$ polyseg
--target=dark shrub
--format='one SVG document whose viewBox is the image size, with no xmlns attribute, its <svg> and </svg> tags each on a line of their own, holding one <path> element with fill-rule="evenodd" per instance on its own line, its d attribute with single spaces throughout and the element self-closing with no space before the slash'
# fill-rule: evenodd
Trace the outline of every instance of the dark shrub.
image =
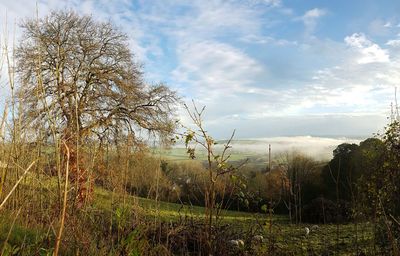
<svg viewBox="0 0 400 256">
<path fill-rule="evenodd" d="M 305 222 L 314 223 L 327 223 L 346 222 L 350 219 L 351 211 L 348 203 L 344 201 L 340 201 L 338 207 L 335 202 L 330 200 L 320 197 L 313 200 L 303 208 L 303 213 L 302 218 Z"/>
<path fill-rule="evenodd" d="M 386 220 L 382 217 L 380 218 L 379 218 L 374 229 L 374 234 L 376 243 L 381 251 L 382 256 L 384 254 L 389 255 L 393 252 L 393 248 L 398 246 L 399 244 L 400 246 L 400 225 L 395 221 L 390 220 Z"/>
</svg>

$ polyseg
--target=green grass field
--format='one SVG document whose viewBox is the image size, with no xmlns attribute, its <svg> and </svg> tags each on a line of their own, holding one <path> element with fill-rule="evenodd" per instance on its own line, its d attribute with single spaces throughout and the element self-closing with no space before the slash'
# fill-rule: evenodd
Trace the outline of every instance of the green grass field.
<svg viewBox="0 0 400 256">
<path fill-rule="evenodd" d="M 200 206 L 171 203 L 127 195 L 125 197 L 125 204 L 124 202 L 124 195 L 113 194 L 105 189 L 95 188 L 95 195 L 94 207 L 111 212 L 112 201 L 118 201 L 121 207 L 124 205 L 129 206 L 139 206 L 141 210 L 148 217 L 158 217 L 164 221 L 172 221 L 182 217 L 204 218 L 205 214 L 205 208 Z M 264 214 L 254 214 L 245 212 L 226 210 L 221 210 L 221 218 L 226 221 L 233 221 L 246 222 L 268 217 Z M 276 219 L 282 219 L 281 217 Z"/>
<path fill-rule="evenodd" d="M 242 231 L 257 227 L 259 233 L 269 240 L 279 251 L 285 251 L 290 252 L 289 255 L 322 255 L 326 252 L 328 256 L 337 251 L 338 255 L 354 255 L 355 251 L 366 253 L 366 255 L 373 255 L 372 237 L 372 225 L 368 223 L 348 224 L 341 224 L 338 226 L 334 224 L 319 225 L 314 230 L 311 224 L 302 224 L 298 225 L 290 224 L 287 215 L 273 215 L 271 220 L 269 216 L 265 214 L 253 213 L 234 211 L 221 211 L 222 223 L 233 225 L 238 229 Z M 138 204 L 148 218 L 158 218 L 162 221 L 176 221 L 180 218 L 193 218 L 199 220 L 204 218 L 205 208 L 198 206 L 192 206 L 163 202 L 157 202 L 153 200 L 131 196 L 127 196 L 125 204 Z M 109 192 L 97 188 L 96 193 L 97 199 L 95 205 L 109 210 L 111 196 Z M 305 227 L 311 229 L 310 233 L 306 236 Z"/>
<path fill-rule="evenodd" d="M 152 153 L 154 156 L 159 157 L 168 161 L 169 162 L 179 162 L 198 161 L 203 162 L 207 160 L 207 155 L 205 150 L 201 148 L 196 150 L 196 159 L 190 159 L 187 153 L 185 148 L 179 147 L 169 149 L 153 149 Z M 257 154 L 253 152 L 248 152 L 231 150 L 230 153 L 229 162 L 235 165 L 240 165 L 246 161 L 246 166 L 250 166 L 256 170 L 260 170 L 265 169 L 268 164 L 267 155 Z"/>
<path fill-rule="evenodd" d="M 166 149 L 153 149 L 153 153 L 154 155 L 158 155 L 169 160 L 174 161 L 184 161 L 191 160 L 187 154 L 187 150 L 183 147 L 172 147 L 174 148 Z M 262 157 L 262 155 L 260 154 L 256 154 L 253 152 L 248 152 L 231 150 L 230 153 L 230 161 L 242 161 L 248 159 L 254 159 Z M 206 160 L 207 159 L 207 155 L 205 150 L 199 147 L 197 148 L 196 149 L 196 159 L 202 161 Z M 222 151 L 217 149 L 216 152 L 219 152 Z M 266 156 L 265 159 L 261 159 L 266 162 Z"/>
<path fill-rule="evenodd" d="M 333 255 L 334 252 L 338 255 L 355 255 L 354 252 L 362 252 L 368 255 L 374 255 L 372 243 L 373 239 L 372 225 L 367 223 L 332 225 L 320 225 L 315 229 L 311 228 L 312 224 L 306 224 L 294 225 L 289 223 L 287 216 L 281 215 L 273 215 L 271 219 L 267 214 L 255 214 L 246 212 L 232 211 L 221 211 L 221 224 L 228 224 L 235 228 L 239 234 L 251 230 L 256 230 L 257 234 L 261 235 L 267 240 L 263 246 L 282 252 L 283 251 L 289 253 L 287 255 Z M 151 221 L 155 220 L 170 223 L 189 218 L 199 221 L 203 221 L 205 210 L 203 207 L 164 202 L 157 202 L 154 200 L 127 195 L 118 194 L 96 186 L 95 191 L 94 200 L 89 209 L 95 211 L 113 215 L 118 208 L 125 207 L 136 210 L 140 213 L 142 218 Z M 24 224 L 20 223 L 17 219 L 8 240 L 9 244 L 14 245 L 19 245 L 25 243 L 35 243 L 48 232 L 52 233 L 51 229 L 44 229 L 30 228 Z M 12 215 L 4 215 L 0 220 L 0 246 L 6 238 L 14 220 Z M 312 229 L 308 236 L 305 232 L 306 227 Z M 54 182 L 49 181 L 50 185 Z"/>
</svg>

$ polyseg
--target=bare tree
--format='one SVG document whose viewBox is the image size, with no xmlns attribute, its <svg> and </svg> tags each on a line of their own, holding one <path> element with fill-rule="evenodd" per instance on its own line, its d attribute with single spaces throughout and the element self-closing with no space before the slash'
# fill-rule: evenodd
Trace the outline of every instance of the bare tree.
<svg viewBox="0 0 400 256">
<path fill-rule="evenodd" d="M 288 184 L 282 185 L 283 190 L 285 195 L 283 200 L 289 212 L 290 221 L 293 221 L 297 224 L 302 222 L 303 193 L 302 191 L 304 183 L 308 178 L 308 176 L 316 166 L 315 162 L 312 158 L 295 151 L 291 152 L 286 152 L 281 156 L 279 161 L 281 166 L 285 168 Z"/>
<path fill-rule="evenodd" d="M 30 121 L 47 122 L 45 104 L 33 96 L 42 92 L 51 114 L 57 117 L 57 126 L 62 132 L 66 130 L 81 138 L 92 133 L 101 134 L 106 130 L 110 129 L 115 131 L 120 130 L 123 124 L 134 133 L 137 128 L 160 132 L 171 132 L 174 127 L 171 116 L 171 106 L 176 100 L 176 94 L 163 85 L 149 86 L 144 83 L 139 65 L 133 61 L 127 42 L 127 37 L 116 29 L 109 23 L 95 22 L 91 16 L 79 16 L 72 12 L 52 12 L 49 16 L 43 19 L 25 21 L 22 25 L 24 36 L 17 50 L 18 69 L 22 82 L 21 91 L 23 95 L 24 111 Z"/>
<path fill-rule="evenodd" d="M 177 100 L 176 94 L 164 85 L 149 85 L 144 82 L 140 65 L 133 61 L 133 56 L 128 47 L 127 36 L 119 31 L 110 22 L 97 22 L 90 16 L 80 16 L 73 12 L 66 12 L 62 11 L 53 13 L 42 19 L 28 19 L 22 23 L 23 37 L 16 53 L 18 72 L 21 84 L 19 91 L 25 124 L 25 128 L 33 128 L 37 125 L 48 129 L 48 135 L 53 134 L 53 139 L 60 138 L 66 142 L 70 151 L 70 160 L 71 176 L 76 178 L 80 177 L 78 148 L 84 139 L 116 139 L 122 134 L 133 134 L 135 139 L 139 141 L 139 136 L 134 136 L 140 131 L 145 130 L 164 137 L 174 131 L 175 127 L 174 115 L 174 105 Z"/>
<path fill-rule="evenodd" d="M 196 156 L 196 146 L 199 146 L 206 151 L 206 169 L 208 173 L 208 177 L 204 191 L 205 211 L 206 233 L 205 231 L 206 255 L 211 254 L 219 249 L 213 237 L 213 226 L 218 223 L 223 205 L 223 198 L 219 203 L 217 199 L 217 181 L 221 179 L 223 175 L 232 174 L 243 166 L 248 161 L 245 161 L 238 166 L 232 166 L 229 162 L 231 156 L 230 154 L 231 144 L 235 134 L 235 130 L 219 152 L 215 149 L 216 141 L 209 135 L 204 126 L 203 121 L 203 117 L 205 106 L 200 110 L 196 105 L 192 100 L 193 106 L 192 110 L 185 104 L 186 110 L 195 127 L 195 130 L 185 127 L 187 130 L 183 135 L 187 152 L 190 158 L 194 159 Z"/>
</svg>

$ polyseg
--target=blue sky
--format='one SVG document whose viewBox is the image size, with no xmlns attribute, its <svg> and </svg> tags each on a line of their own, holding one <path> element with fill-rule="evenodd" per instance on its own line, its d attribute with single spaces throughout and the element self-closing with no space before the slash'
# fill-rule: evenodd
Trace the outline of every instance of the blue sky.
<svg viewBox="0 0 400 256">
<path fill-rule="evenodd" d="M 394 99 L 394 88 L 400 83 L 400 1 L 364 1 L 258 0 L 207 1 L 201 0 L 183 1 L 179 0 L 105 1 L 70 1 L 42 0 L 38 3 L 40 17 L 55 9 L 72 9 L 83 14 L 91 14 L 97 20 L 110 20 L 129 35 L 131 48 L 138 62 L 143 63 L 146 80 L 151 83 L 164 82 L 179 93 L 188 103 L 193 98 L 199 106 L 206 105 L 205 123 L 210 133 L 218 138 L 227 137 L 234 128 L 239 138 L 248 138 L 282 136 L 369 136 L 383 128 L 390 113 L 390 104 Z M 24 17 L 35 16 L 35 1 L 0 0 L 2 32 L 4 29 L 5 12 L 10 24 Z M 188 119 L 183 110 L 178 111 L 182 121 L 187 123 Z M 1 79 L 4 96 L 6 87 L 5 82 Z M 17 37 L 20 33 L 17 28 L 15 33 Z"/>
</svg>

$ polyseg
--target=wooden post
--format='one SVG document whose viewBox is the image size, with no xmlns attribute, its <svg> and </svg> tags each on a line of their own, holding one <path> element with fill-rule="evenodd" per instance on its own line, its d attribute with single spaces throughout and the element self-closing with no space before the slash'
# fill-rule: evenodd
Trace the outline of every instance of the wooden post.
<svg viewBox="0 0 400 256">
<path fill-rule="evenodd" d="M 269 171 L 271 171 L 271 144 L 269 144 L 269 164 L 268 162 Z"/>
</svg>

